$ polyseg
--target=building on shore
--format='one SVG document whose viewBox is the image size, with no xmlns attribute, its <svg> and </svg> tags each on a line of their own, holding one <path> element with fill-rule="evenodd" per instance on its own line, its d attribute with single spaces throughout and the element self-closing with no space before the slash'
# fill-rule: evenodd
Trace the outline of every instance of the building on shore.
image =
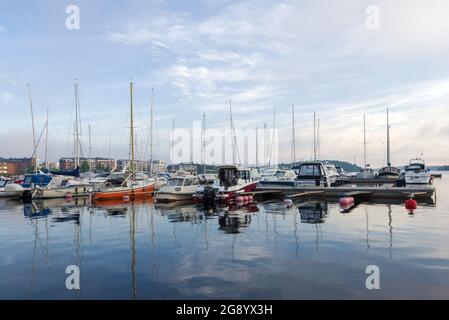
<svg viewBox="0 0 449 320">
<path fill-rule="evenodd" d="M 89 169 L 89 161 L 91 161 L 92 169 L 93 172 L 100 171 L 109 171 L 117 167 L 117 160 L 113 159 L 97 157 L 92 159 L 86 158 L 80 158 L 80 163 L 81 169 L 85 168 Z M 59 169 L 63 171 L 67 171 L 76 169 L 75 166 L 75 157 L 67 157 L 59 159 Z M 86 171 L 88 170 L 83 170 Z"/>
<path fill-rule="evenodd" d="M 166 172 L 167 168 L 167 167 L 166 163 L 162 160 L 153 160 L 153 164 L 151 168 L 150 163 L 150 161 L 136 160 L 134 161 L 136 168 L 136 170 L 146 172 L 150 172 L 151 169 L 153 174 L 157 174 L 161 172 Z M 118 170 L 122 170 L 129 169 L 130 167 L 131 160 L 126 159 L 122 159 L 117 161 L 117 166 Z"/>
<path fill-rule="evenodd" d="M 34 158 L 0 158 L 0 175 L 20 175 L 24 174 L 33 170 L 38 159 Z"/>
</svg>

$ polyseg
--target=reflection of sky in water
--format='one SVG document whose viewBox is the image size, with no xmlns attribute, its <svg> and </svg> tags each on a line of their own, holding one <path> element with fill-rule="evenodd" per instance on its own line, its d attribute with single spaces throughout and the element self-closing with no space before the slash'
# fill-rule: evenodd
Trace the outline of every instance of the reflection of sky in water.
<svg viewBox="0 0 449 320">
<path fill-rule="evenodd" d="M 155 205 L 151 203 L 127 204 L 118 203 L 93 208 L 81 203 L 54 200 L 26 205 L 13 201 L 0 201 L 0 298 L 61 298 L 65 299 L 102 298 L 177 298 L 181 299 L 212 298 L 449 298 L 449 200 L 444 197 L 448 178 L 435 180 L 438 192 L 436 206 L 421 204 L 414 215 L 409 215 L 401 203 L 378 203 L 360 204 L 348 213 L 341 213 L 336 202 L 296 202 L 292 208 L 287 208 L 281 203 L 266 203 L 229 212 L 223 209 L 205 213 L 194 206 Z M 81 264 L 81 293 L 65 290 L 65 267 L 71 264 Z M 365 267 L 371 264 L 379 265 L 381 272 L 381 290 L 374 292 L 365 290 Z"/>
</svg>

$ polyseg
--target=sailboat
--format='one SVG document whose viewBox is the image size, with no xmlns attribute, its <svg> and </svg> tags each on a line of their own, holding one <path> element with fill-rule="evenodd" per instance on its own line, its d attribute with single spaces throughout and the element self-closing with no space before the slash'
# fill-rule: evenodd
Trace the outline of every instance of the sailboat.
<svg viewBox="0 0 449 320">
<path fill-rule="evenodd" d="M 156 181 L 150 181 L 147 175 L 136 172 L 134 149 L 134 137 L 133 114 L 133 81 L 130 84 L 130 124 L 131 156 L 131 162 L 130 167 L 127 173 L 120 173 L 112 174 L 104 183 L 93 195 L 93 199 L 97 201 L 107 200 L 124 199 L 128 198 L 131 200 L 141 197 L 143 197 L 154 194 Z"/>
<path fill-rule="evenodd" d="M 356 174 L 356 178 L 359 179 L 371 179 L 375 178 L 375 174 L 374 171 L 367 162 L 366 133 L 366 118 L 364 114 L 363 118 L 364 126 L 364 143 L 363 141 L 364 147 L 364 167 L 361 171 Z"/>
<path fill-rule="evenodd" d="M 400 176 L 400 170 L 397 168 L 391 166 L 390 155 L 390 133 L 389 114 L 389 110 L 387 107 L 387 166 L 380 169 L 378 173 L 379 178 L 380 177 L 393 178 L 399 178 Z"/>
</svg>

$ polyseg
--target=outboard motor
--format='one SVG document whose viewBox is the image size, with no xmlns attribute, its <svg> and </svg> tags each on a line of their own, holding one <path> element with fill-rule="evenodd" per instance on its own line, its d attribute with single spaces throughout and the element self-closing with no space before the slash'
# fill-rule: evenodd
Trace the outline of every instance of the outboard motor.
<svg viewBox="0 0 449 320">
<path fill-rule="evenodd" d="M 217 194 L 217 189 L 216 189 L 211 186 L 206 186 L 205 188 L 204 186 L 203 197 L 203 205 L 206 207 L 213 207 L 215 204 L 215 202 Z"/>
</svg>

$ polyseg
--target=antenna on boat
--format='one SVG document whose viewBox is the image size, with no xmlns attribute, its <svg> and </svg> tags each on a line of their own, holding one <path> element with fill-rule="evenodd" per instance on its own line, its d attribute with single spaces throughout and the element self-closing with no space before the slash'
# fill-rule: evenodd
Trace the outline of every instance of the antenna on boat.
<svg viewBox="0 0 449 320">
<path fill-rule="evenodd" d="M 35 151 L 33 152 L 37 152 L 36 147 L 37 149 L 36 141 L 35 130 L 34 115 L 33 110 L 33 106 L 31 92 L 31 85 L 28 83 L 27 85 L 29 100 L 31 116 L 32 126 L 33 145 Z M 37 158 L 35 155 L 35 172 L 39 171 L 38 170 L 38 167 Z"/>
</svg>

